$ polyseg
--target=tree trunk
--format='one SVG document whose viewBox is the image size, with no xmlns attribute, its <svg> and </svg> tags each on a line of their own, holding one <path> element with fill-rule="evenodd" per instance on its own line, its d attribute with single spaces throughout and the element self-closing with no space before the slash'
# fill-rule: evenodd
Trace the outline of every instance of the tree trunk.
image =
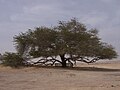
<svg viewBox="0 0 120 90">
<path fill-rule="evenodd" d="M 64 53 L 63 55 L 60 55 L 62 63 L 61 63 L 63 68 L 67 67 L 66 66 L 66 61 L 64 57 Z"/>
</svg>

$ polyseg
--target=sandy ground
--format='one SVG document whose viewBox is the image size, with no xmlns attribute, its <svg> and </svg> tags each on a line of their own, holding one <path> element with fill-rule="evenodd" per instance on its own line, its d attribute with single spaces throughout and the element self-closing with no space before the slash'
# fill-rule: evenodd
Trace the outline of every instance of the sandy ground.
<svg viewBox="0 0 120 90">
<path fill-rule="evenodd" d="M 89 64 L 91 65 L 83 64 L 78 64 L 76 67 L 67 69 L 46 67 L 47 68 L 37 67 L 32 67 L 17 69 L 13 69 L 9 67 L 6 67 L 0 66 L 0 90 L 120 90 L 120 60 L 119 62 L 103 63 Z"/>
</svg>

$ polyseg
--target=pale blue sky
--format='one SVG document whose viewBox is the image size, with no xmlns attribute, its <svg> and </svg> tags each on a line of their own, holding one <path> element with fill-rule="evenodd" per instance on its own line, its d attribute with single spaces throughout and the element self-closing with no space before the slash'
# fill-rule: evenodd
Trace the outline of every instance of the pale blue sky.
<svg viewBox="0 0 120 90">
<path fill-rule="evenodd" d="M 18 35 L 20 32 L 24 32 L 30 28 L 33 28 L 39 26 L 52 26 L 56 25 L 59 20 L 68 20 L 74 17 L 78 18 L 79 21 L 87 25 L 87 27 L 96 28 L 99 30 L 99 35 L 102 39 L 104 41 L 108 43 L 113 45 L 119 53 L 120 54 L 120 30 L 120 0 L 0 0 L 0 53 L 4 53 L 6 51 L 15 51 L 13 43 L 13 37 L 14 35 Z"/>
</svg>

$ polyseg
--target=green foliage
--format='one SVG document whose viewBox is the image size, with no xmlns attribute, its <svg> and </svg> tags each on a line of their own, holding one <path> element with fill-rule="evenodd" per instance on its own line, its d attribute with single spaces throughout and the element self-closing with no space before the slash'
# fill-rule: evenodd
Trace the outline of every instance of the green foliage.
<svg viewBox="0 0 120 90">
<path fill-rule="evenodd" d="M 2 63 L 3 65 L 12 67 L 16 68 L 20 66 L 24 65 L 23 61 L 24 62 L 23 58 L 21 58 L 21 56 L 15 53 L 11 53 L 7 52 L 3 55 Z"/>
<path fill-rule="evenodd" d="M 15 48 L 16 46 L 16 49 L 20 55 L 23 55 L 25 50 L 26 51 L 27 51 L 31 42 L 30 43 L 31 39 L 30 41 L 31 38 L 30 33 L 32 33 L 32 32 L 29 28 L 28 32 L 24 33 L 20 33 L 18 38 L 18 36 L 15 36 L 14 38 L 14 42 L 17 42 L 14 44 L 16 44 Z"/>
<path fill-rule="evenodd" d="M 105 43 L 104 44 L 103 42 L 102 47 L 99 53 L 100 55 L 100 59 L 108 59 L 117 58 L 117 56 L 118 56 L 116 51 L 114 49 L 112 45 L 109 45 Z"/>
</svg>

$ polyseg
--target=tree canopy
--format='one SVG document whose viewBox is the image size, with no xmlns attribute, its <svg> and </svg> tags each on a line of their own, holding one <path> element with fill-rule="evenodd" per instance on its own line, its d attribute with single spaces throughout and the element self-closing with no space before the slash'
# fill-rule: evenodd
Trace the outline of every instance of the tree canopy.
<svg viewBox="0 0 120 90">
<path fill-rule="evenodd" d="M 96 62 L 97 60 L 104 59 L 110 59 L 118 57 L 116 52 L 112 46 L 106 43 L 103 43 L 99 37 L 98 36 L 98 30 L 96 29 L 92 29 L 88 30 L 85 25 L 81 23 L 77 20 L 76 19 L 72 19 L 69 21 L 59 21 L 58 25 L 54 27 L 48 27 L 42 26 L 44 27 L 38 27 L 33 30 L 29 29 L 28 31 L 24 33 L 20 33 L 20 34 L 14 37 L 14 40 L 16 48 L 19 54 L 24 56 L 29 55 L 35 57 L 43 57 L 37 63 L 45 64 L 46 66 L 50 61 L 52 66 L 53 65 L 57 62 L 58 62 L 64 67 L 66 67 L 66 63 L 70 63 L 72 66 L 76 61 L 80 61 L 88 63 Z M 60 57 L 60 60 L 55 57 Z"/>
</svg>

